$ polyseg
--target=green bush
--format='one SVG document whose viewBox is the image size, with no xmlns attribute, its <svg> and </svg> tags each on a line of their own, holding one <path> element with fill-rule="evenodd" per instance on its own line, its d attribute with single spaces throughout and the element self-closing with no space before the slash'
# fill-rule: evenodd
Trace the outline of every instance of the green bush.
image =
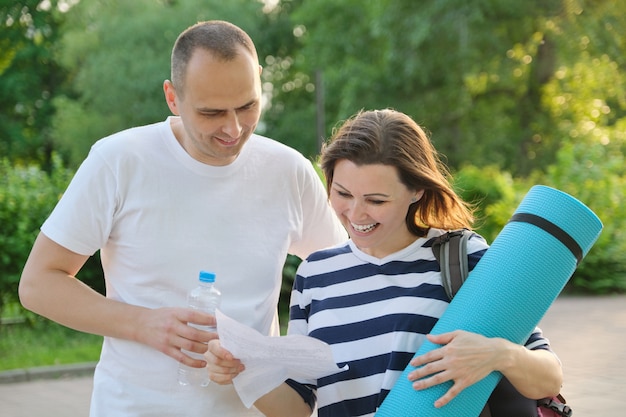
<svg viewBox="0 0 626 417">
<path fill-rule="evenodd" d="M 454 175 L 453 185 L 458 194 L 466 201 L 474 205 L 476 221 L 475 229 L 491 243 L 504 226 L 518 203 L 514 180 L 508 173 L 500 171 L 496 166 L 480 167 L 466 165 Z"/>
<path fill-rule="evenodd" d="M 558 158 L 555 164 L 548 167 L 545 173 L 536 173 L 527 178 L 512 178 L 506 173 L 500 172 L 497 168 L 466 166 L 456 173 L 454 184 L 457 191 L 465 199 L 477 205 L 477 229 L 490 243 L 496 237 L 532 186 L 538 184 L 542 184 L 561 190 L 576 198 L 589 207 L 603 222 L 604 228 L 597 241 L 576 270 L 566 287 L 567 292 L 601 294 L 626 291 L 626 207 L 622 203 L 623 193 L 626 188 L 623 155 L 618 152 L 612 153 L 604 146 L 599 144 L 578 143 L 564 145 L 558 153 Z"/>
<path fill-rule="evenodd" d="M 0 316 L 4 304 L 18 302 L 17 289 L 21 272 L 40 227 L 56 204 L 71 179 L 73 172 L 62 165 L 61 159 L 54 155 L 52 166 L 49 173 L 34 165 L 27 166 L 13 165 L 5 158 L 0 161 L 0 223 L 2 227 L 0 234 Z M 102 292 L 102 274 L 98 258 L 93 256 L 81 272 L 81 279 Z"/>
<path fill-rule="evenodd" d="M 48 175 L 36 166 L 12 166 L 6 157 L 0 163 L 0 222 L 2 229 L 0 236 L 0 295 L 0 313 L 4 303 L 17 301 L 17 288 L 22 269 L 41 224 L 54 206 L 60 195 L 60 190 L 66 186 L 71 174 L 62 168 L 59 159 L 55 158 L 53 164 L 52 173 Z"/>
<path fill-rule="evenodd" d="M 603 222 L 604 228 L 597 241 L 577 269 L 568 285 L 571 290 L 578 292 L 601 294 L 626 291 L 626 207 L 623 202 L 626 179 L 623 153 L 598 143 L 586 143 L 581 141 L 564 145 L 557 155 L 557 163 L 549 167 L 546 174 L 539 177 L 544 180 L 545 184 L 561 190 L 577 198 L 591 209 Z"/>
</svg>

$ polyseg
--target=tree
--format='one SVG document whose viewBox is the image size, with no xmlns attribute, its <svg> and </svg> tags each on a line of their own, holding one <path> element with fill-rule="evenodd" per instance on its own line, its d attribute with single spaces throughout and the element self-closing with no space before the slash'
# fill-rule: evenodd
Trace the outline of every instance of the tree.
<svg viewBox="0 0 626 417">
<path fill-rule="evenodd" d="M 4 2 L 0 6 L 0 154 L 16 160 L 42 162 L 49 167 L 52 149 L 50 125 L 54 110 L 51 100 L 63 87 L 66 74 L 56 63 L 54 56 L 59 32 L 58 28 L 65 16 L 59 8 L 61 1 L 50 1 L 43 3 L 39 0 L 25 0 L 16 2 Z"/>
<path fill-rule="evenodd" d="M 414 2 L 406 0 L 363 2 L 352 0 L 321 0 L 314 2 L 285 2 L 293 8 L 290 16 L 298 44 L 291 54 L 278 60 L 287 67 L 274 82 L 275 95 L 268 120 L 274 122 L 273 131 L 290 131 L 284 136 L 306 135 L 306 143 L 314 143 L 315 92 L 312 86 L 316 70 L 323 69 L 327 136 L 333 125 L 362 108 L 393 107 L 406 112 L 431 131 L 435 146 L 447 156 L 451 166 L 458 167 L 468 162 L 478 165 L 496 165 L 517 175 L 525 175 L 552 162 L 562 142 L 571 139 L 556 128 L 560 121 L 546 111 L 546 104 L 560 93 L 549 87 L 565 72 L 582 65 L 606 62 L 604 69 L 623 67 L 623 36 L 618 28 L 623 26 L 626 5 L 602 0 L 592 2 L 561 0 L 517 2 L 512 0 L 486 0 L 470 3 L 460 0 Z M 610 79 L 613 84 L 612 115 L 623 114 L 623 104 L 618 100 L 624 79 L 616 73 Z M 296 107 L 303 118 L 298 125 L 279 124 Z M 575 44 L 585 39 L 596 41 L 584 52 Z M 602 101 L 606 94 L 596 89 L 593 94 Z M 614 123 L 605 118 L 601 123 Z"/>
</svg>

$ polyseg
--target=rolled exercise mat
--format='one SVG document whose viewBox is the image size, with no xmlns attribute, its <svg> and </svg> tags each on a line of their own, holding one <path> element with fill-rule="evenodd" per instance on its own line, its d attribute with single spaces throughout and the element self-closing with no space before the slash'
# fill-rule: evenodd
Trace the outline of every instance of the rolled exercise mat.
<svg viewBox="0 0 626 417">
<path fill-rule="evenodd" d="M 511 218 L 478 263 L 433 329 L 431 334 L 441 334 L 459 329 L 477 333 L 490 337 L 503 337 L 519 345 L 525 342 L 572 275 L 577 265 L 587 253 L 598 237 L 602 228 L 602 223 L 594 213 L 578 200 L 558 190 L 544 186 L 538 185 L 531 188 Z M 499 372 L 493 372 L 484 379 L 465 389 L 448 404 L 438 409 L 434 407 L 434 402 L 448 391 L 453 382 L 448 382 L 420 391 L 414 390 L 407 376 L 414 368 L 409 364 L 376 413 L 376 417 L 477 417 L 502 376 Z M 441 346 L 426 341 L 417 352 L 417 357 Z"/>
</svg>

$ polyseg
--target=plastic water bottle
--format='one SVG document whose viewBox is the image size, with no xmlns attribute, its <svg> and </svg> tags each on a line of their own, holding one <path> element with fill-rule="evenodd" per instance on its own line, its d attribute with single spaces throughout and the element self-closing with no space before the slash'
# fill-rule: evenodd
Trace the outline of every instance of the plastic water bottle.
<svg viewBox="0 0 626 417">
<path fill-rule="evenodd" d="M 199 276 L 199 285 L 188 293 L 187 297 L 188 307 L 197 310 L 213 314 L 219 306 L 221 297 L 221 292 L 214 286 L 215 274 L 207 271 L 200 271 Z M 178 380 L 181 385 L 188 386 L 196 386 L 205 387 L 209 385 L 210 381 L 206 368 L 194 368 L 181 363 L 179 365 Z M 216 331 L 216 326 L 203 326 L 189 323 L 189 325 L 199 329 L 212 332 Z M 183 352 L 192 357 L 199 359 L 203 359 L 203 355 L 198 353 L 183 350 Z"/>
</svg>

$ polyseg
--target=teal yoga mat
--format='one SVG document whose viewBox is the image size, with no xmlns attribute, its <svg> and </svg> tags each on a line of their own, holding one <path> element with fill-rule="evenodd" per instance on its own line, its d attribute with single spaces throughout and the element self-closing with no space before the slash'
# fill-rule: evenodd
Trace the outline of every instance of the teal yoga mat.
<svg viewBox="0 0 626 417">
<path fill-rule="evenodd" d="M 602 224 L 598 217 L 581 202 L 565 193 L 549 187 L 538 185 L 531 188 L 511 218 L 474 269 L 443 315 L 432 330 L 432 334 L 440 334 L 459 329 L 477 333 L 490 337 L 503 337 L 519 345 L 525 342 L 572 275 L 578 263 L 588 252 L 601 232 Z M 501 377 L 501 373 L 495 372 L 463 391 L 447 405 L 438 409 L 434 407 L 434 402 L 452 386 L 451 381 L 422 391 L 415 391 L 406 375 L 415 368 L 409 365 L 400 377 L 376 414 L 377 417 L 477 417 Z M 416 357 L 440 346 L 426 341 L 417 352 Z"/>
</svg>

